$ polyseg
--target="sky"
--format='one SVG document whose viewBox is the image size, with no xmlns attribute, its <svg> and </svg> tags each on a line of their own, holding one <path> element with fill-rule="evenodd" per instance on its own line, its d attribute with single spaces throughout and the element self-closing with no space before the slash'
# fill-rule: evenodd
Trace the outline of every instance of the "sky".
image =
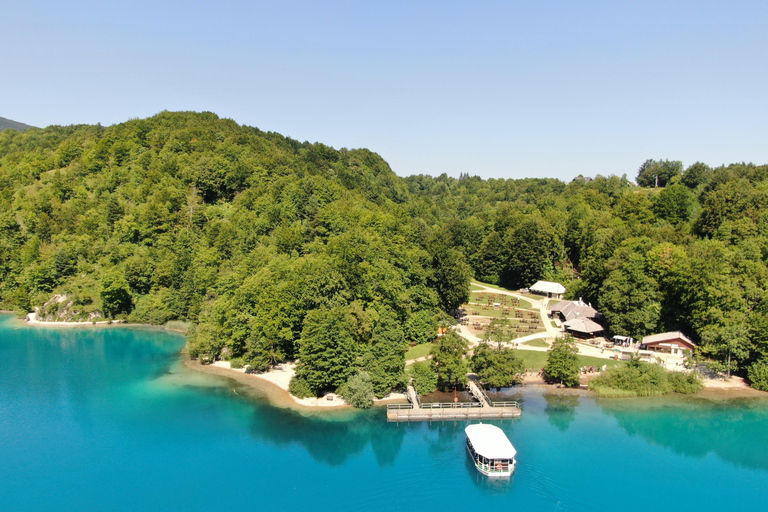
<svg viewBox="0 0 768 512">
<path fill-rule="evenodd" d="M 84 1 L 4 0 L 0 12 L 0 116 L 36 126 L 102 123 L 106 126 L 168 110 L 210 111 L 241 124 L 339 148 L 368 148 L 380 154 L 398 175 L 467 173 L 485 178 L 553 177 L 568 181 L 577 176 L 624 175 L 633 180 L 646 158 L 682 160 L 685 167 L 699 160 L 713 166 L 738 162 L 768 164 L 768 2 L 542 1 L 254 1 Z"/>
</svg>

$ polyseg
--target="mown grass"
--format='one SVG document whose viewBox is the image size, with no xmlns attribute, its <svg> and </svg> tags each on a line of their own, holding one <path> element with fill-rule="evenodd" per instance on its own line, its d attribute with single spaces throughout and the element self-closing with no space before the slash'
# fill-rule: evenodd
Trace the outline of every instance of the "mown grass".
<svg viewBox="0 0 768 512">
<path fill-rule="evenodd" d="M 516 350 L 516 355 L 522 359 L 524 367 L 535 367 L 537 370 L 546 365 L 548 352 L 525 350 Z M 621 361 L 611 360 L 589 356 L 577 355 L 577 359 L 579 366 L 601 366 L 606 365 L 610 367 L 623 364 Z"/>
<path fill-rule="evenodd" d="M 527 345 L 535 347 L 549 347 L 549 345 L 546 341 L 539 339 L 533 339 L 535 340 L 530 340 L 522 343 L 523 345 Z"/>
<path fill-rule="evenodd" d="M 406 361 L 412 360 L 427 356 L 430 352 L 433 346 L 432 342 L 423 344 L 417 345 L 411 348 L 406 352 L 405 357 Z"/>
<path fill-rule="evenodd" d="M 498 290 L 506 291 L 512 293 L 518 293 L 518 291 L 516 290 L 510 290 L 497 285 L 490 284 L 481 282 L 479 281 L 472 281 L 471 285 L 480 285 L 486 287 L 492 288 Z M 479 286 L 478 289 L 480 289 Z"/>
</svg>

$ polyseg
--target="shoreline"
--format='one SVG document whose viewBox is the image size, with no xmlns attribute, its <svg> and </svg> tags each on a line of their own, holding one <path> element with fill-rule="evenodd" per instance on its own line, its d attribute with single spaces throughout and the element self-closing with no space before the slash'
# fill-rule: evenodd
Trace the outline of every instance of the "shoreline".
<svg viewBox="0 0 768 512">
<path fill-rule="evenodd" d="M 234 380 L 250 388 L 259 394 L 265 395 L 271 404 L 281 407 L 289 408 L 300 411 L 326 412 L 339 411 L 350 411 L 355 408 L 348 404 L 338 395 L 329 393 L 330 400 L 323 397 L 313 397 L 300 399 L 289 393 L 288 386 L 291 378 L 295 372 L 295 363 L 283 363 L 275 369 L 261 373 L 246 373 L 244 369 L 232 369 L 228 361 L 218 361 L 211 364 L 203 364 L 196 360 L 191 359 L 186 353 L 182 353 L 183 363 L 185 367 L 191 370 L 207 374 Z M 381 399 L 374 399 L 374 407 L 395 402 L 406 402 L 406 395 L 397 393 L 389 395 Z"/>
<path fill-rule="evenodd" d="M 185 334 L 185 331 L 178 329 L 174 329 L 161 325 L 142 323 L 130 323 L 123 320 L 107 320 L 95 322 L 89 321 L 80 321 L 76 322 L 68 321 L 46 321 L 38 320 L 29 317 L 35 313 L 29 313 L 25 318 L 19 318 L 14 311 L 0 310 L 0 314 L 9 314 L 15 316 L 10 321 L 20 326 L 43 327 L 43 328 L 52 327 L 60 328 L 109 327 L 149 328 L 156 329 L 160 329 L 171 332 Z"/>
<path fill-rule="evenodd" d="M 348 411 L 354 409 L 339 396 L 332 394 L 333 399 L 317 398 L 298 399 L 289 393 L 288 384 L 294 372 L 293 363 L 284 363 L 277 369 L 262 373 L 247 373 L 242 369 L 231 369 L 228 361 L 218 361 L 209 365 L 204 365 L 192 359 L 183 351 L 181 355 L 184 366 L 191 370 L 234 380 L 267 397 L 271 404 L 301 411 Z M 750 398 L 768 398 L 768 393 L 751 388 L 745 383 L 743 378 L 733 376 L 730 380 L 722 379 L 704 379 L 704 389 L 693 395 L 680 395 L 696 398 L 719 400 Z M 24 326 L 67 328 L 83 327 L 102 328 L 107 327 L 150 328 L 183 334 L 179 329 L 170 329 L 161 325 L 130 323 L 124 321 L 76 322 L 47 322 L 34 319 L 34 312 L 23 319 L 16 317 L 12 321 Z M 546 388 L 547 392 L 575 394 L 593 397 L 595 393 L 585 388 L 590 378 L 599 375 L 582 376 L 579 388 L 560 388 L 555 385 L 546 384 L 539 375 L 526 375 L 520 388 Z M 397 402 L 405 403 L 406 399 L 405 394 L 395 394 L 384 398 L 374 400 L 374 406 Z M 14 311 L 0 310 L 1 314 L 15 314 Z"/>
</svg>

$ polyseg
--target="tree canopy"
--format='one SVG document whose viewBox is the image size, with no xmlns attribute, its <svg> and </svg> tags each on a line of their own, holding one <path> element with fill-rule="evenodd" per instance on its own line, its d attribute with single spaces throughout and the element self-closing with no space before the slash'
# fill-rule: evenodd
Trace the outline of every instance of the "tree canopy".
<svg viewBox="0 0 768 512">
<path fill-rule="evenodd" d="M 582 298 L 603 313 L 608 332 L 639 337 L 656 331 L 683 330 L 719 368 L 743 375 L 768 353 L 768 166 L 740 163 L 713 168 L 699 161 L 686 168 L 677 160 L 646 160 L 639 169 L 636 186 L 625 176 L 578 177 L 569 183 L 554 179 L 482 179 L 476 176 L 397 176 L 380 155 L 367 149 L 337 149 L 242 125 L 211 113 L 165 112 L 108 127 L 77 125 L 0 131 L 0 307 L 25 313 L 37 307 L 40 318 L 52 320 L 93 320 L 110 317 L 160 325 L 172 320 L 190 321 L 189 350 L 193 358 L 240 358 L 257 372 L 285 359 L 297 359 L 316 393 L 339 385 L 363 369 L 379 395 L 403 380 L 399 346 L 432 341 L 441 312 L 452 312 L 468 299 L 470 278 L 510 288 L 528 287 L 540 278 L 565 284 L 570 298 Z M 324 338 L 318 325 L 332 327 L 341 338 Z"/>
</svg>

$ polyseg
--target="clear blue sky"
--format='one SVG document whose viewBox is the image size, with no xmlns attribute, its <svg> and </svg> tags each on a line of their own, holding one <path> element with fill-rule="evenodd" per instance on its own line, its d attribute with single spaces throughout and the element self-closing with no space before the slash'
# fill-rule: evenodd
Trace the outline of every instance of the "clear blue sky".
<svg viewBox="0 0 768 512">
<path fill-rule="evenodd" d="M 713 166 L 735 162 L 768 163 L 768 2 L 653 2 L 388 1 L 384 2 L 274 1 L 26 1 L 8 0 L 0 11 L 0 116 L 37 126 L 99 122 L 109 125 L 167 110 L 211 111 L 243 124 L 337 147 L 366 147 L 381 154 L 399 175 L 470 172 L 486 178 L 555 177 L 568 181 L 578 175 L 634 175 L 645 158 L 682 160 L 686 166 L 700 160 Z"/>
</svg>

